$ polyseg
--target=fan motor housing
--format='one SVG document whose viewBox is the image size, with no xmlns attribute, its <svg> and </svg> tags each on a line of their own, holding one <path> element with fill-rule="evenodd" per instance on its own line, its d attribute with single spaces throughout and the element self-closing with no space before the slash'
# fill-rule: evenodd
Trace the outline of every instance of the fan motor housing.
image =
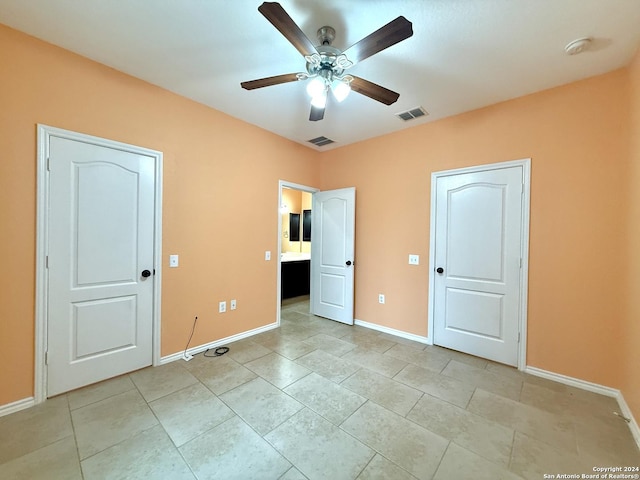
<svg viewBox="0 0 640 480">
<path fill-rule="evenodd" d="M 317 30 L 317 37 L 320 44 L 315 48 L 320 56 L 320 63 L 315 63 L 307 62 L 306 67 L 308 73 L 312 76 L 319 75 L 326 78 L 336 76 L 340 76 L 344 73 L 344 69 L 336 67 L 336 59 L 342 52 L 331 45 L 335 37 L 335 28 L 328 26 L 324 26 Z"/>
</svg>

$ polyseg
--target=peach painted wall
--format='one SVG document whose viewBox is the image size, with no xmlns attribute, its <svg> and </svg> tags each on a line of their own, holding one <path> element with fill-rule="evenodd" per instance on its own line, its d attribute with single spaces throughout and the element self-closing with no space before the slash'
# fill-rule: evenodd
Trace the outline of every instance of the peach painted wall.
<svg viewBox="0 0 640 480">
<path fill-rule="evenodd" d="M 626 250 L 629 269 L 626 283 L 628 287 L 627 292 L 627 312 L 622 326 L 624 361 L 621 367 L 622 381 L 621 390 L 637 421 L 640 421 L 640 271 L 640 49 L 629 69 L 630 101 L 630 146 L 631 152 L 629 170 L 629 210 L 627 220 L 630 230 Z"/>
<path fill-rule="evenodd" d="M 356 186 L 356 318 L 420 335 L 427 336 L 430 193 L 431 172 L 532 157 L 528 327 L 528 365 L 609 386 L 621 385 L 621 319 L 624 313 L 625 292 L 620 283 L 626 268 L 627 192 L 629 145 L 627 69 L 614 72 L 324 153 L 321 159 L 321 189 Z M 421 255 L 419 267 L 407 265 L 409 253 Z M 386 293 L 386 305 L 377 304 L 378 293 Z"/>
<path fill-rule="evenodd" d="M 36 124 L 40 123 L 164 151 L 163 222 L 162 356 L 183 350 L 195 315 L 200 319 L 191 345 L 203 344 L 276 321 L 277 261 L 264 262 L 264 250 L 277 251 L 278 179 L 309 185 L 317 184 L 316 152 L 186 99 L 0 25 L 0 227 L 0 251 L 5 252 L 0 277 L 0 405 L 33 396 L 36 194 Z M 218 300 L 238 299 L 237 311 L 216 314 Z M 180 254 L 180 268 L 167 268 L 169 253 Z"/>
</svg>

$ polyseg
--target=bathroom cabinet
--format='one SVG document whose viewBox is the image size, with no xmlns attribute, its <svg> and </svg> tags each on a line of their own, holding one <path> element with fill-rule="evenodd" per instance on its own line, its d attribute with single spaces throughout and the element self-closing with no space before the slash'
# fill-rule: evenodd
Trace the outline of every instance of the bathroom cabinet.
<svg viewBox="0 0 640 480">
<path fill-rule="evenodd" d="M 284 299 L 305 295 L 309 295 L 310 291 L 310 260 L 300 260 L 298 261 L 287 261 L 281 263 L 281 298 Z"/>
</svg>

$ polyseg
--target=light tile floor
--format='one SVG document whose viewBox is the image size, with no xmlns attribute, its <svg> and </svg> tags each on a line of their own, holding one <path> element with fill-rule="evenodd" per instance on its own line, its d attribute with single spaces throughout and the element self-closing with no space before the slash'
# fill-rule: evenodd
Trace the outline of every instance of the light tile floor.
<svg viewBox="0 0 640 480">
<path fill-rule="evenodd" d="M 196 357 L 190 362 L 179 361 L 156 368 L 148 368 L 53 398 L 41 405 L 0 418 L 0 479 L 234 479 L 249 480 L 288 479 L 435 479 L 543 479 L 545 474 L 591 474 L 594 466 L 640 466 L 640 455 L 625 421 L 611 413 L 619 408 L 613 399 L 551 382 L 475 357 L 354 326 L 348 326 L 308 315 L 308 300 L 283 306 L 281 327 L 229 345 L 230 353 L 217 358 Z"/>
</svg>

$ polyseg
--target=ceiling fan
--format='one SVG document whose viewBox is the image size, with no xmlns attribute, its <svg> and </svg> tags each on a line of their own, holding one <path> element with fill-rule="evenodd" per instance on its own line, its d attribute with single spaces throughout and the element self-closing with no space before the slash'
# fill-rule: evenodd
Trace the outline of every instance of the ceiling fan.
<svg viewBox="0 0 640 480">
<path fill-rule="evenodd" d="M 338 101 L 344 100 L 351 90 L 387 105 L 393 104 L 399 97 L 398 93 L 364 79 L 345 73 L 347 69 L 359 62 L 413 35 L 412 23 L 402 16 L 398 17 L 342 52 L 331 45 L 335 37 L 335 30 L 329 26 L 321 27 L 317 33 L 319 45 L 315 46 L 290 17 L 278 2 L 264 2 L 257 10 L 303 55 L 306 62 L 306 72 L 284 74 L 240 83 L 243 89 L 249 90 L 302 80 L 310 80 L 307 90 L 312 99 L 309 121 L 317 121 L 323 119 L 328 94 L 330 90 Z"/>
</svg>

